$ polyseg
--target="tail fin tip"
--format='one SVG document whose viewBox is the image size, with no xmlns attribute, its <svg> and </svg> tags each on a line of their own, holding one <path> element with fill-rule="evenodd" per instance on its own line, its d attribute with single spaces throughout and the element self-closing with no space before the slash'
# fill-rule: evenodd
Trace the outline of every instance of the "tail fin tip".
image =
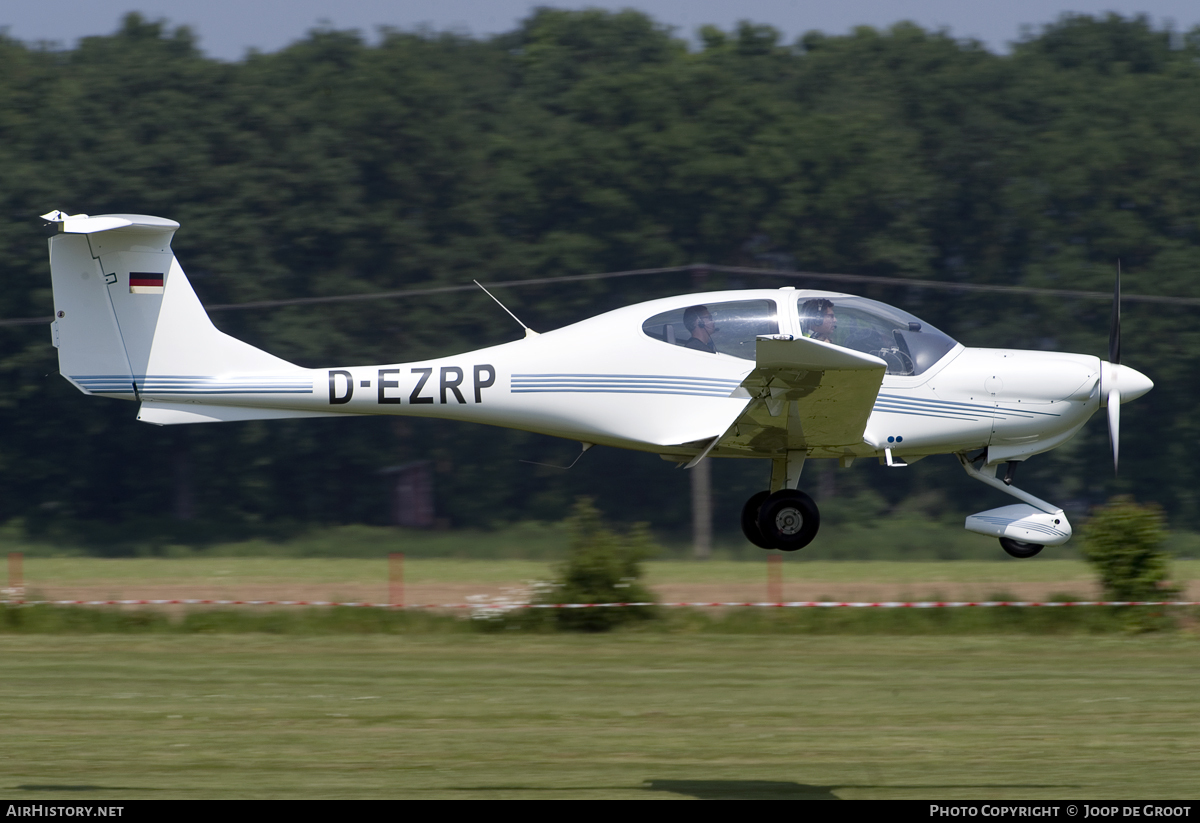
<svg viewBox="0 0 1200 823">
<path fill-rule="evenodd" d="M 139 214 L 69 215 L 57 209 L 42 216 L 54 230 L 48 239 L 55 308 L 53 334 L 58 346 L 60 373 L 84 392 L 140 400 L 138 383 L 153 375 L 208 375 L 235 372 L 251 373 L 296 368 L 289 363 L 215 329 L 170 247 L 178 222 L 169 219 Z"/>
<path fill-rule="evenodd" d="M 165 231 L 173 231 L 181 227 L 178 222 L 169 219 L 149 215 L 133 214 L 109 214 L 94 216 L 83 214 L 70 215 L 60 210 L 53 210 L 41 216 L 46 222 L 48 227 L 53 226 L 56 233 L 89 234 L 125 228 L 143 229 Z"/>
</svg>

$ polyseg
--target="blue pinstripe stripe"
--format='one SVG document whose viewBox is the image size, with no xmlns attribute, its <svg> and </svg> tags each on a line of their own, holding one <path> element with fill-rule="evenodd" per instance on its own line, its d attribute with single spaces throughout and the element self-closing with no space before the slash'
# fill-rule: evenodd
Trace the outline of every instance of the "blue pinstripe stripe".
<svg viewBox="0 0 1200 823">
<path fill-rule="evenodd" d="M 608 393 L 663 394 L 718 397 L 725 397 L 740 385 L 740 380 L 673 375 L 595 374 L 548 373 L 544 374 L 513 374 L 509 388 L 512 393 Z"/>
<path fill-rule="evenodd" d="M 1060 417 L 1060 413 L 1035 411 L 1027 408 L 1017 409 L 978 404 L 915 398 L 886 394 L 880 394 L 877 399 L 874 410 L 882 412 L 949 419 L 977 420 L 981 417 L 1023 417 L 1029 419 L 1038 416 Z"/>
<path fill-rule="evenodd" d="M 89 375 L 70 377 L 88 391 L 115 394 L 128 394 L 143 393 L 193 395 L 261 394 L 313 394 L 313 381 L 289 376 L 258 376 L 228 379 L 200 376 L 146 375 Z M 133 391 L 135 382 L 138 392 Z"/>
<path fill-rule="evenodd" d="M 522 379 L 526 378 L 539 379 L 558 379 L 563 378 L 576 379 L 594 379 L 617 380 L 622 379 L 645 380 L 665 380 L 669 381 L 682 380 L 693 382 L 702 382 L 725 385 L 730 384 L 739 385 L 741 381 L 734 379 L 715 378 L 699 376 L 675 375 L 621 374 L 587 374 L 565 373 L 544 373 L 542 374 L 512 374 L 513 379 Z"/>
<path fill-rule="evenodd" d="M 658 388 L 634 389 L 607 388 L 599 389 L 566 389 L 547 388 L 543 389 L 513 389 L 511 393 L 617 393 L 640 394 L 658 394 L 683 395 L 713 397 L 728 397 L 729 392 L 712 392 L 690 391 L 680 389 Z"/>
<path fill-rule="evenodd" d="M 1017 527 L 1051 536 L 1062 536 L 1065 532 L 1041 524 L 1033 523 L 1020 523 Z M 992 517 L 976 516 L 978 520 L 988 523 L 1006 528 L 1018 523 L 1019 521 L 996 517 Z"/>
</svg>

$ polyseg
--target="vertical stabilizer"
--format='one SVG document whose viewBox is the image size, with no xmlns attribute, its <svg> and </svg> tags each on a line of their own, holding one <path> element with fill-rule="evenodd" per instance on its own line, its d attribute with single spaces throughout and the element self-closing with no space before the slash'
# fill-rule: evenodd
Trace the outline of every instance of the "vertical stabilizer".
<svg viewBox="0 0 1200 823">
<path fill-rule="evenodd" d="M 49 241 L 55 312 L 52 334 L 59 353 L 60 373 L 86 393 L 139 399 L 147 381 L 168 382 L 228 374 L 248 374 L 295 369 L 291 364 L 223 333 L 213 326 L 170 248 L 178 223 L 163 218 L 130 214 L 69 216 L 57 211 L 44 215 L 54 232 Z"/>
</svg>

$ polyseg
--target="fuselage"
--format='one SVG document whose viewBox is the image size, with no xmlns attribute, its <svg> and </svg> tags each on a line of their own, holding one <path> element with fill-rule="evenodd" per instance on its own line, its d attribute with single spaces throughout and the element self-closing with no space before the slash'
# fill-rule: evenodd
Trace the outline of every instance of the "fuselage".
<svg viewBox="0 0 1200 823">
<path fill-rule="evenodd" d="M 751 402 L 741 383 L 755 367 L 754 342 L 759 333 L 798 337 L 808 335 L 805 312 L 822 299 L 833 304 L 841 326 L 828 341 L 880 357 L 889 365 L 861 442 L 849 444 L 808 443 L 809 457 L 882 456 L 885 449 L 909 461 L 927 455 L 989 448 L 994 459 L 1021 459 L 1064 443 L 1101 407 L 1107 365 L 1091 355 L 965 347 L 894 307 L 846 294 L 784 289 L 711 292 L 666 298 L 619 309 L 556 330 L 496 346 L 419 362 L 195 375 L 145 375 L 140 385 L 127 386 L 86 375 L 67 376 L 86 392 L 181 408 L 212 405 L 335 415 L 400 415 L 447 418 L 526 430 L 584 442 L 685 457 L 725 430 Z M 687 324 L 697 308 L 710 310 L 718 328 L 705 343 Z M 1145 378 L 1128 367 L 1119 367 L 1123 383 L 1122 400 L 1132 399 Z M 768 457 L 743 450 L 715 450 L 713 457 Z"/>
</svg>

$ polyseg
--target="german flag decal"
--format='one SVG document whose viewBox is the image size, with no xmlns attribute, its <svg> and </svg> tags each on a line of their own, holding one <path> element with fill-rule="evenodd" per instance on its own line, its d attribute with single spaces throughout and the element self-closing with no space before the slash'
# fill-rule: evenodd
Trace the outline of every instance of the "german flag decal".
<svg viewBox="0 0 1200 823">
<path fill-rule="evenodd" d="M 129 279 L 129 287 L 130 293 L 139 294 L 163 294 L 164 288 L 164 273 L 130 272 Z"/>
</svg>

